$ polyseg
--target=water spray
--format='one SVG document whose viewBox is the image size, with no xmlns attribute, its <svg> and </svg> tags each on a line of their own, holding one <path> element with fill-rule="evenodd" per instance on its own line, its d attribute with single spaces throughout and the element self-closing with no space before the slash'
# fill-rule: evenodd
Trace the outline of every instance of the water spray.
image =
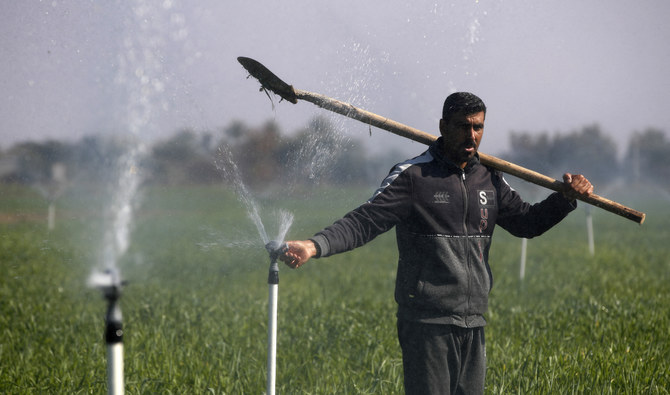
<svg viewBox="0 0 670 395">
<path fill-rule="evenodd" d="M 107 347 L 108 394 L 113 395 L 120 395 L 124 394 L 124 374 L 123 351 L 123 336 L 122 315 L 119 303 L 122 287 L 126 282 L 121 280 L 118 270 L 112 269 L 107 269 L 102 272 L 95 272 L 88 281 L 91 285 L 101 290 L 108 303 L 105 321 L 105 339 Z"/>
<path fill-rule="evenodd" d="M 288 246 L 283 241 L 293 221 L 293 214 L 284 210 L 279 210 L 279 234 L 275 240 L 270 241 L 261 217 L 258 204 L 245 185 L 243 181 L 237 165 L 233 159 L 232 154 L 227 147 L 220 147 L 215 165 L 219 170 L 223 171 L 224 177 L 233 183 L 237 197 L 246 208 L 248 216 L 255 224 L 262 242 L 266 243 L 265 247 L 270 257 L 270 265 L 268 277 L 269 292 L 268 311 L 268 339 L 267 362 L 267 382 L 266 395 L 275 395 L 276 368 L 277 308 L 279 275 L 278 260 L 279 256 L 287 250 Z"/>
<path fill-rule="evenodd" d="M 269 290 L 268 313 L 268 341 L 267 364 L 267 382 L 266 395 L 275 395 L 276 367 L 276 353 L 277 331 L 277 305 L 279 276 L 278 259 L 280 255 L 288 249 L 287 244 L 276 241 L 271 241 L 264 246 L 270 255 L 270 265 L 268 277 Z"/>
</svg>

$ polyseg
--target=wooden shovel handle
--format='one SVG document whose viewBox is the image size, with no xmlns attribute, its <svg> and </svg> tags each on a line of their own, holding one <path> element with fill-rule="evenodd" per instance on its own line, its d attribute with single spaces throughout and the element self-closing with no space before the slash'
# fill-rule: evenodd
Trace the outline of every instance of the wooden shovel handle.
<svg viewBox="0 0 670 395">
<path fill-rule="evenodd" d="M 287 101 L 295 104 L 299 100 L 308 101 L 320 107 L 360 121 L 370 125 L 427 145 L 435 141 L 437 137 L 428 133 L 356 107 L 350 104 L 320 94 L 297 89 L 281 80 L 263 65 L 252 59 L 239 56 L 238 60 L 249 73 L 261 82 L 263 88 L 271 90 Z M 552 178 L 504 160 L 479 152 L 480 160 L 482 164 L 532 183 L 559 192 L 563 191 L 564 183 Z M 601 208 L 605 210 L 641 224 L 644 222 L 646 214 L 597 195 L 592 194 L 588 196 L 578 196 L 577 199 Z"/>
<path fill-rule="evenodd" d="M 424 144 L 429 145 L 438 138 L 434 135 L 356 107 L 350 104 L 315 93 L 293 88 L 296 99 L 308 101 L 320 107 L 360 121 L 379 128 Z M 562 192 L 564 187 L 563 182 L 526 168 L 490 155 L 478 152 L 482 164 L 557 192 Z M 595 194 L 587 196 L 578 196 L 577 199 L 593 205 L 641 224 L 645 221 L 645 214 Z"/>
</svg>

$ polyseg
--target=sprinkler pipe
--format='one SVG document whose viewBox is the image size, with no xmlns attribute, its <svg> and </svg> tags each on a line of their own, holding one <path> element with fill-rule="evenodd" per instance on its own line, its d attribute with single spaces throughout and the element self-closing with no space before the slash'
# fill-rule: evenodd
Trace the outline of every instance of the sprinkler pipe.
<svg viewBox="0 0 670 395">
<path fill-rule="evenodd" d="M 268 339 L 267 362 L 267 374 L 266 395 L 275 395 L 276 371 L 276 355 L 277 333 L 277 310 L 278 292 L 279 276 L 278 259 L 281 253 L 287 250 L 287 246 L 285 243 L 281 244 L 276 241 L 271 241 L 264 246 L 270 255 L 270 265 L 268 277 L 269 292 L 268 309 Z"/>
<path fill-rule="evenodd" d="M 103 294 L 108 303 L 105 323 L 105 339 L 107 347 L 107 359 L 108 395 L 124 395 L 124 373 L 123 350 L 123 336 L 122 315 L 119 301 L 121 294 L 121 288 L 123 284 L 119 281 L 117 273 L 110 270 L 106 272 L 112 277 L 111 283 L 100 287 Z"/>
</svg>

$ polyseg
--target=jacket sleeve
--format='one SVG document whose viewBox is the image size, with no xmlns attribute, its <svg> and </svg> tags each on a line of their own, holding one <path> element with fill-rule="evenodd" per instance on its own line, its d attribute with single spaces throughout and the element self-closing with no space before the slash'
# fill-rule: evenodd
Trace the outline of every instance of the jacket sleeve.
<svg viewBox="0 0 670 395">
<path fill-rule="evenodd" d="M 507 184 L 502 175 L 503 174 L 499 174 L 499 209 L 497 221 L 497 225 L 502 227 L 516 237 L 531 238 L 542 234 L 554 226 L 562 220 L 572 211 L 577 207 L 576 201 L 571 201 L 565 198 L 561 193 L 555 192 L 550 195 L 544 200 L 532 205 L 522 200 L 519 194 Z"/>
<path fill-rule="evenodd" d="M 395 176 L 393 172 L 382 182 L 382 186 L 378 189 L 370 200 L 348 213 L 342 218 L 319 232 L 310 239 L 317 244 L 318 257 L 324 257 L 351 250 L 369 242 L 379 235 L 389 230 L 404 219 L 409 211 L 411 203 L 411 180 L 405 171 Z"/>
</svg>

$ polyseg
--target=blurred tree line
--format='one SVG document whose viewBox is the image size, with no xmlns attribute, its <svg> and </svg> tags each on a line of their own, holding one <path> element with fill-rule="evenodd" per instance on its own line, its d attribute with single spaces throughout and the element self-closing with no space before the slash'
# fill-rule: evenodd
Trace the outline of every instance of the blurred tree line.
<svg viewBox="0 0 670 395">
<path fill-rule="evenodd" d="M 511 152 L 505 153 L 502 157 L 509 161 L 559 179 L 564 171 L 577 171 L 587 176 L 593 184 L 602 187 L 623 180 L 633 183 L 651 183 L 670 189 L 670 142 L 663 131 L 651 128 L 633 134 L 624 148 L 623 157 L 619 157 L 616 142 L 609 136 L 603 133 L 597 124 L 584 127 L 580 130 L 564 134 L 557 133 L 552 136 L 547 133 L 510 132 L 510 140 Z"/>
<path fill-rule="evenodd" d="M 236 122 L 218 131 L 198 132 L 186 129 L 177 132 L 166 139 L 151 143 L 139 160 L 145 185 L 179 185 L 220 183 L 231 181 L 227 174 L 231 169 L 216 165 L 223 154 L 226 162 L 234 164 L 245 184 L 257 189 L 277 183 L 308 184 L 367 184 L 373 175 L 376 179 L 392 165 L 381 158 L 368 155 L 360 142 L 345 138 L 327 118 L 314 118 L 305 128 L 288 136 L 282 133 L 276 123 L 271 122 L 255 127 Z M 22 142 L 0 152 L 0 184 L 14 183 L 36 186 L 48 184 L 54 179 L 54 168 L 65 168 L 68 181 L 86 185 L 114 182 L 118 161 L 131 147 L 142 143 L 124 136 L 87 136 L 75 142 L 49 140 L 45 142 Z"/>
<path fill-rule="evenodd" d="M 225 174 L 229 169 L 218 165 L 221 156 L 227 156 L 225 162 L 235 164 L 243 181 L 253 189 L 280 184 L 376 185 L 395 162 L 405 157 L 397 152 L 374 156 L 367 153 L 362 142 L 345 138 L 328 118 L 314 118 L 305 128 L 285 136 L 273 121 L 255 127 L 236 122 L 216 132 L 179 131 L 165 140 L 155 142 L 147 148 L 140 162 L 146 184 L 166 185 L 211 184 L 231 181 Z M 593 183 L 601 187 L 618 180 L 655 183 L 670 190 L 670 142 L 663 131 L 651 129 L 633 133 L 620 159 L 616 143 L 595 124 L 569 133 L 549 133 L 510 132 L 511 151 L 500 155 L 504 159 L 559 179 L 563 171 L 578 171 L 588 176 Z M 0 182 L 31 185 L 48 184 L 55 177 L 54 170 L 64 168 L 70 182 L 94 184 L 111 181 L 114 166 L 130 145 L 140 143 L 112 137 L 90 136 L 75 142 L 52 141 L 20 143 L 0 152 Z"/>
</svg>

